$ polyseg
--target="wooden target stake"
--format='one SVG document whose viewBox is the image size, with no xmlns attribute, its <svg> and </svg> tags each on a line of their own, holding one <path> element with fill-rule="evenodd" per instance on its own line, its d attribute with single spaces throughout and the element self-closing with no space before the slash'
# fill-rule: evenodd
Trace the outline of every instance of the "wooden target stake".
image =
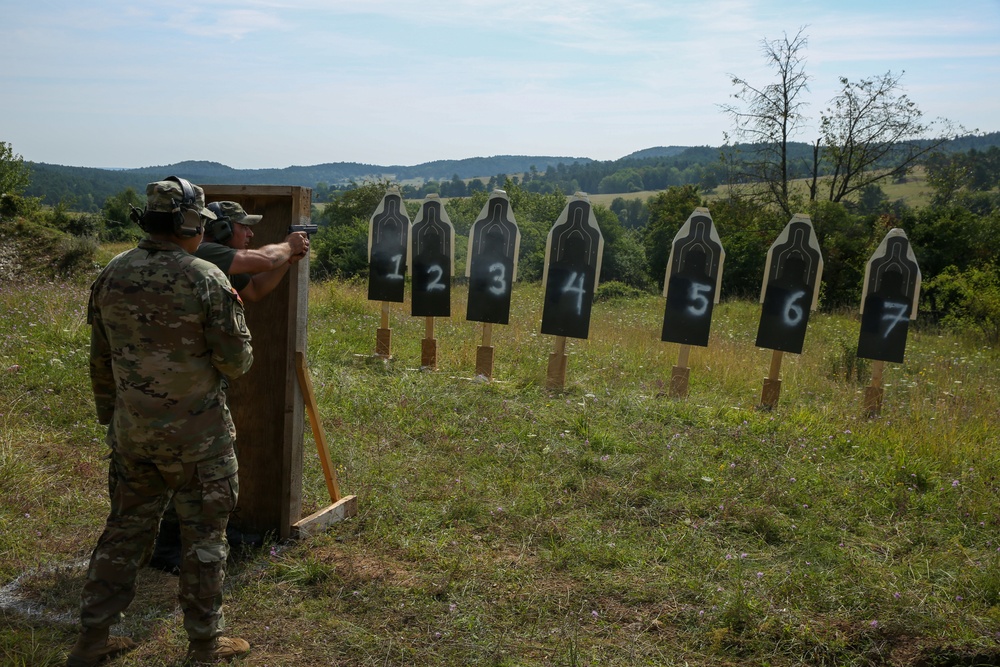
<svg viewBox="0 0 1000 667">
<path fill-rule="evenodd" d="M 688 395 L 688 391 L 690 371 L 689 365 L 690 345 L 681 344 L 679 352 L 677 364 L 672 368 L 672 373 L 670 383 L 670 396 L 676 398 L 683 398 Z"/>
<path fill-rule="evenodd" d="M 482 344 L 477 348 L 476 363 L 476 375 L 484 377 L 488 380 L 492 380 L 494 363 L 494 348 L 492 345 L 492 324 L 488 322 L 483 323 Z"/>
<path fill-rule="evenodd" d="M 431 370 L 437 370 L 437 342 L 434 336 L 434 317 L 428 316 L 425 321 L 425 336 L 421 343 L 421 367 Z"/>
<path fill-rule="evenodd" d="M 764 381 L 762 390 L 760 408 L 769 410 L 772 409 L 777 405 L 781 390 L 780 369 L 783 356 L 783 352 L 779 350 L 773 350 L 768 376 Z"/>
<path fill-rule="evenodd" d="M 881 412 L 884 394 L 883 379 L 885 361 L 881 360 L 874 360 L 872 366 L 872 376 L 870 385 L 865 388 L 864 397 L 864 409 L 867 416 L 872 417 L 878 416 Z"/>
<path fill-rule="evenodd" d="M 391 358 L 391 330 L 389 326 L 390 302 L 383 301 L 381 307 L 381 327 L 377 330 L 375 355 L 381 358 L 386 359 Z"/>
<path fill-rule="evenodd" d="M 567 356 L 566 352 L 567 336 L 555 336 L 555 349 L 550 355 L 548 365 L 546 384 L 547 389 L 560 390 L 564 388 L 567 366 Z"/>
</svg>

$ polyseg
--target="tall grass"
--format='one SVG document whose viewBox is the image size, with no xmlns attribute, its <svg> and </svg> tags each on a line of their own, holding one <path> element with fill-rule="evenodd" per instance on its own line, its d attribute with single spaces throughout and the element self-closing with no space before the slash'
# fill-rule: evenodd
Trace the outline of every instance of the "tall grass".
<svg viewBox="0 0 1000 667">
<path fill-rule="evenodd" d="M 320 410 L 343 492 L 359 496 L 359 515 L 301 543 L 270 544 L 231 565 L 227 594 L 229 628 L 254 646 L 246 665 L 820 665 L 967 664 L 976 656 L 996 661 L 995 636 L 1000 630 L 997 425 L 1000 378 L 997 351 L 920 326 L 911 332 L 905 364 L 886 366 L 884 408 L 877 419 L 863 416 L 862 395 L 870 369 L 851 356 L 860 324 L 853 314 L 812 314 L 803 355 L 784 355 L 780 404 L 770 413 L 756 409 L 771 352 L 753 347 L 759 304 L 732 301 L 716 307 L 710 347 L 692 349 L 689 398 L 675 401 L 665 394 L 679 347 L 658 341 L 664 303 L 655 296 L 597 302 L 588 341 L 571 339 L 565 391 L 545 390 L 546 365 L 554 340 L 539 333 L 541 288 L 517 284 L 510 326 L 493 326 L 494 382 L 473 378 L 482 327 L 465 321 L 464 287 L 456 287 L 453 317 L 436 320 L 439 371 L 419 370 L 424 319 L 408 317 L 408 303 L 391 310 L 392 361 L 372 358 L 380 314 L 360 283 L 328 282 L 311 285 L 308 356 Z M 3 289 L 0 353 L 0 586 L 21 578 L 14 596 L 41 604 L 37 615 L 0 598 L 0 652 L 5 664 L 61 665 L 57 648 L 69 646 L 82 568 L 107 512 L 103 433 L 93 420 L 86 366 L 85 285 L 26 283 Z M 119 665 L 178 665 L 183 657 L 183 633 L 171 601 L 175 579 L 147 571 L 124 629 L 142 644 Z M 304 491 L 306 513 L 329 504 L 322 470 L 307 442 Z"/>
</svg>

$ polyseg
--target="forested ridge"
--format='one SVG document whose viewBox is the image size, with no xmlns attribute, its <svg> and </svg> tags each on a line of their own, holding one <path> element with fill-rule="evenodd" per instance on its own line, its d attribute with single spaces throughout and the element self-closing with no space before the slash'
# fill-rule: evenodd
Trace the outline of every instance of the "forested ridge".
<svg viewBox="0 0 1000 667">
<path fill-rule="evenodd" d="M 62 202 L 72 210 L 96 212 L 107 198 L 128 188 L 143 192 L 146 183 L 174 174 L 198 183 L 246 185 L 293 185 L 313 188 L 315 201 L 324 201 L 344 189 L 366 181 L 386 179 L 402 183 L 406 197 L 418 198 L 433 191 L 444 196 L 465 196 L 478 190 L 490 190 L 511 176 L 531 192 L 578 192 L 620 194 L 685 185 L 698 185 L 703 192 L 712 190 L 727 181 L 726 167 L 721 158 L 724 147 L 698 146 L 694 147 L 672 146 L 643 149 L 616 160 L 598 161 L 583 157 L 528 156 L 507 155 L 436 161 L 410 166 L 339 162 L 269 169 L 236 169 L 216 162 L 193 161 L 131 169 L 111 169 L 24 162 L 32 170 L 31 182 L 24 195 L 41 198 L 43 204 L 53 205 Z M 946 151 L 986 150 L 1000 144 L 1000 132 L 956 137 L 941 147 Z M 813 147 L 807 143 L 789 142 L 791 177 L 807 177 L 811 168 Z"/>
</svg>

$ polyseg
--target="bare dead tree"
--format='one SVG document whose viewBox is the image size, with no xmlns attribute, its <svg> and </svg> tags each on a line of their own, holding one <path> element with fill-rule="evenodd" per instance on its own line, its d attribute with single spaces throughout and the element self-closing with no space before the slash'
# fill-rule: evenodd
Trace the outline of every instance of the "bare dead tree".
<svg viewBox="0 0 1000 667">
<path fill-rule="evenodd" d="M 803 27 L 790 39 L 786 33 L 782 39 L 761 41 L 761 49 L 768 66 L 776 72 L 776 80 L 762 87 L 753 85 L 742 77 L 730 75 L 737 92 L 731 95 L 738 103 L 721 105 L 723 111 L 731 117 L 734 125 L 732 136 L 741 154 L 738 158 L 738 168 L 734 173 L 738 185 L 754 184 L 759 195 L 769 202 L 778 205 L 788 216 L 792 213 L 789 201 L 789 164 L 788 145 L 792 137 L 799 131 L 806 118 L 802 112 L 807 103 L 803 99 L 810 77 L 805 73 L 803 53 L 808 41 Z"/>
</svg>

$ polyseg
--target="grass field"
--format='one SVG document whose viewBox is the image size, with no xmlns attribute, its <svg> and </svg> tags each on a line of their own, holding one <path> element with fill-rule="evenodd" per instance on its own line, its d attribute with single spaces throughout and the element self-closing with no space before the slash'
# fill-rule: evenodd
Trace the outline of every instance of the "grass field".
<svg viewBox="0 0 1000 667">
<path fill-rule="evenodd" d="M 996 351 L 920 326 L 911 332 L 905 364 L 887 366 L 884 410 L 878 419 L 862 416 L 861 399 L 867 368 L 852 358 L 859 325 L 853 314 L 813 314 L 803 355 L 785 355 L 781 401 L 772 413 L 756 409 L 771 353 L 753 347 L 758 304 L 725 302 L 715 310 L 710 347 L 692 349 L 690 396 L 680 401 L 663 396 L 679 347 L 658 341 L 663 302 L 654 296 L 595 304 L 590 339 L 570 341 L 565 392 L 543 388 L 552 338 L 537 334 L 542 294 L 537 284 L 515 286 L 512 324 L 493 328 L 496 363 L 493 383 L 471 381 L 480 331 L 464 319 L 464 290 L 457 287 L 453 318 L 437 320 L 440 371 L 416 371 L 425 323 L 398 306 L 393 313 L 393 361 L 371 359 L 380 312 L 359 283 L 328 282 L 311 285 L 308 355 L 320 410 L 343 492 L 358 495 L 359 514 L 321 535 L 297 543 L 271 543 L 232 562 L 226 587 L 229 630 L 254 645 L 243 665 L 896 665 L 998 664 L 1000 627 L 1000 472 L 996 426 L 1000 410 L 1000 368 Z M 106 445 L 94 417 L 87 376 L 86 279 L 70 283 L 8 283 L 0 294 L 0 664 L 15 666 L 61 665 L 71 644 L 83 568 L 106 515 Z M 175 601 L 176 578 L 146 570 L 122 630 L 141 645 L 113 665 L 179 666 L 185 644 Z M 314 447 L 305 443 L 305 513 L 329 504 Z"/>
</svg>

